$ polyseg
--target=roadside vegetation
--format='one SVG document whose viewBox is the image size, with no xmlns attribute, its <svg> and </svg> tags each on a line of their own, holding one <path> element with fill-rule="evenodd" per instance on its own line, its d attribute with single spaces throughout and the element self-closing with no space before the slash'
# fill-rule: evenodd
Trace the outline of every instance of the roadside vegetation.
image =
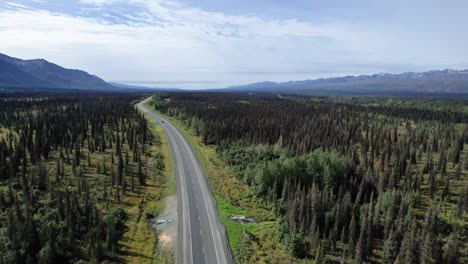
<svg viewBox="0 0 468 264">
<path fill-rule="evenodd" d="M 195 149 L 207 172 L 211 186 L 216 196 L 222 219 L 227 228 L 232 249 L 238 263 L 310 262 L 315 263 L 335 262 L 432 263 L 467 263 L 468 247 L 466 239 L 468 200 L 468 115 L 462 108 L 453 108 L 438 101 L 433 108 L 435 102 L 400 98 L 398 104 L 367 98 L 352 99 L 341 101 L 334 98 L 316 98 L 288 96 L 205 93 L 167 93 L 154 96 L 152 104 L 155 109 L 166 116 L 183 132 Z M 238 214 L 255 218 L 259 224 L 244 225 L 228 220 L 229 216 Z"/>
<path fill-rule="evenodd" d="M 131 105 L 142 97 L 141 93 L 136 95 L 107 93 L 75 94 L 43 94 L 39 95 L 19 93 L 1 97 L 0 106 L 0 263 L 62 263 L 75 262 L 98 263 L 104 261 L 134 263 L 163 263 L 161 259 L 173 261 L 172 253 L 166 252 L 157 255 L 158 244 L 157 237 L 148 220 L 162 208 L 162 199 L 172 188 L 167 176 L 164 141 L 159 131 L 151 124 Z"/>
<path fill-rule="evenodd" d="M 273 205 L 264 199 L 258 198 L 249 186 L 237 178 L 234 170 L 222 161 L 216 151 L 215 146 L 203 144 L 202 138 L 193 130 L 189 128 L 179 120 L 159 112 L 175 126 L 176 126 L 192 146 L 205 170 L 210 187 L 214 193 L 217 202 L 221 220 L 226 227 L 230 244 L 236 263 L 249 263 L 254 262 L 265 263 L 285 263 L 294 259 L 294 257 L 290 256 L 281 245 L 279 230 L 279 223 L 273 211 Z M 253 217 L 258 223 L 254 225 L 243 225 L 228 218 L 233 215 L 243 215 L 247 217 Z M 157 96 L 156 100 L 150 101 L 147 105 L 148 109 L 154 109 L 154 104 L 162 104 L 163 99 Z"/>
</svg>

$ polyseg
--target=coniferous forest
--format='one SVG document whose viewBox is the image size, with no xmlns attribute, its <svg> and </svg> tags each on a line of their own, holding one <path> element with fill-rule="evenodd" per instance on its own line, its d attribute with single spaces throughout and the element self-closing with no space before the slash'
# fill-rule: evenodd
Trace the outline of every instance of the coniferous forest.
<svg viewBox="0 0 468 264">
<path fill-rule="evenodd" d="M 144 200 L 141 193 L 149 178 L 158 173 L 155 168 L 160 168 L 161 158 L 153 159 L 150 146 L 158 140 L 148 129 L 147 120 L 131 104 L 141 99 L 142 94 L 106 93 L 35 93 L 3 94 L 0 98 L 0 263 L 62 263 L 83 261 L 87 263 L 96 263 L 106 260 L 112 260 L 119 255 L 119 242 L 126 228 L 128 197 L 132 197 L 139 203 Z"/>
<path fill-rule="evenodd" d="M 238 179 L 250 186 L 256 197 L 272 205 L 279 223 L 282 247 L 294 258 L 324 263 L 328 262 L 343 263 L 468 263 L 468 243 L 467 239 L 468 215 L 468 115 L 466 111 L 466 101 L 444 101 L 436 108 L 430 100 L 416 99 L 401 99 L 401 104 L 384 104 L 381 99 L 369 98 L 350 99 L 322 97 L 213 93 L 166 93 L 153 96 L 153 104 L 156 110 L 181 121 L 207 145 L 215 146 L 217 154 L 227 166 L 232 167 Z M 245 255 L 252 251 L 243 244 L 245 248 L 235 249 L 238 263 L 249 263 L 252 259 Z"/>
</svg>

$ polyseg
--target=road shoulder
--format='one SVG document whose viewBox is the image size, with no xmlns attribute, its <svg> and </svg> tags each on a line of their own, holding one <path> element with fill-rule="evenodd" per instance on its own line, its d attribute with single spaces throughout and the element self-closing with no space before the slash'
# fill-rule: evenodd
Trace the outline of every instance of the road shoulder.
<svg viewBox="0 0 468 264">
<path fill-rule="evenodd" d="M 272 206 L 256 198 L 252 190 L 245 184 L 237 179 L 234 172 L 226 165 L 218 157 L 214 146 L 207 146 L 202 143 L 201 137 L 197 137 L 194 132 L 188 129 L 181 121 L 157 111 L 148 103 L 146 107 L 171 122 L 179 131 L 191 146 L 204 170 L 207 177 L 207 181 L 211 190 L 215 197 L 217 204 L 219 217 L 222 223 L 226 228 L 228 234 L 229 242 L 233 255 L 237 263 L 246 263 L 259 262 L 271 260 L 270 256 L 275 252 L 275 261 L 283 262 L 290 259 L 284 249 L 281 245 L 279 235 L 279 224 L 273 212 Z M 259 222 L 255 225 L 243 225 L 228 218 L 233 215 L 243 215 L 254 218 Z"/>
<path fill-rule="evenodd" d="M 155 142 L 150 150 L 152 158 L 149 162 L 154 162 L 156 154 L 160 153 L 163 157 L 164 169 L 158 175 L 154 174 L 148 180 L 148 185 L 143 191 L 144 203 L 143 201 L 137 206 L 129 210 L 129 220 L 127 224 L 127 229 L 123 236 L 121 246 L 121 250 L 128 252 L 122 262 L 129 263 L 174 263 L 174 248 L 165 246 L 160 237 L 165 233 L 154 229 L 148 217 L 156 217 L 165 210 L 169 198 L 175 194 L 176 190 L 175 174 L 172 150 L 163 129 L 157 122 L 145 115 L 152 138 L 155 137 Z M 153 169 L 153 164 L 148 164 L 149 169 Z M 172 202 L 169 206 L 174 206 Z"/>
</svg>

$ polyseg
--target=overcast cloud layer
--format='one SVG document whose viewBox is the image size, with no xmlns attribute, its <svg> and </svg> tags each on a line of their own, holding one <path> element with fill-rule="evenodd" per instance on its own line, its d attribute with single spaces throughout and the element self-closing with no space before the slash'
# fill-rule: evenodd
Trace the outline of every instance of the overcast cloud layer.
<svg viewBox="0 0 468 264">
<path fill-rule="evenodd" d="M 235 5 L 213 0 L 186 1 L 174 0 L 64 0 L 58 1 L 36 0 L 0 1 L 0 52 L 25 59 L 43 58 L 69 68 L 80 68 L 108 80 L 135 84 L 165 87 L 200 88 L 215 88 L 261 81 L 284 81 L 356 74 L 415 71 L 449 68 L 463 69 L 468 67 L 468 34 L 466 28 L 468 17 L 464 14 L 468 8 L 468 2 L 460 0 L 404 1 L 352 0 L 346 1 L 330 0 L 325 4 L 320 1 L 293 0 L 289 1 L 269 0 L 238 0 Z"/>
</svg>

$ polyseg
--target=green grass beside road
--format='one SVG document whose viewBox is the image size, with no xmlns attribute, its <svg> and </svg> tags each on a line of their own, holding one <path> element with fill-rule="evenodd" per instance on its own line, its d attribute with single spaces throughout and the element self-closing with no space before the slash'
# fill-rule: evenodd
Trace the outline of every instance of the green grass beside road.
<svg viewBox="0 0 468 264">
<path fill-rule="evenodd" d="M 279 234 L 279 224 L 273 211 L 273 206 L 257 198 L 249 186 L 239 180 L 235 175 L 231 168 L 225 164 L 218 156 L 214 146 L 204 145 L 201 138 L 188 128 L 179 120 L 156 111 L 149 101 L 144 106 L 148 109 L 157 113 L 172 123 L 182 134 L 191 146 L 204 169 L 207 177 L 209 186 L 216 198 L 220 219 L 225 226 L 228 234 L 230 246 L 237 263 L 263 263 L 267 262 L 280 263 L 293 261 L 281 245 Z M 242 215 L 255 218 L 258 224 L 241 224 L 228 219 L 233 215 Z"/>
</svg>

